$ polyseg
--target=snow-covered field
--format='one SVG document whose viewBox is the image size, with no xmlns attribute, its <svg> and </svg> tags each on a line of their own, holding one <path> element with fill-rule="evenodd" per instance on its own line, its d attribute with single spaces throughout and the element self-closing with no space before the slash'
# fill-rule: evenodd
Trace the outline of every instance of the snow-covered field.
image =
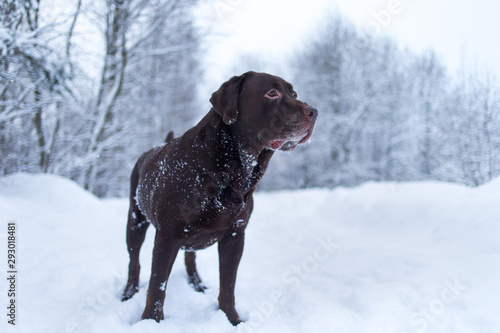
<svg viewBox="0 0 500 333">
<path fill-rule="evenodd" d="M 5 277 L 0 280 L 1 331 L 30 333 L 95 332 L 207 332 L 261 332 L 410 333 L 414 332 L 459 333 L 500 333 L 500 179 L 476 189 L 441 183 L 369 183 L 354 189 L 314 190 L 257 194 L 255 208 L 247 232 L 245 252 L 239 269 L 236 290 L 237 309 L 246 322 L 234 328 L 217 308 L 218 282 L 218 267 L 216 246 L 198 253 L 198 270 L 208 289 L 205 294 L 196 293 L 189 285 L 180 255 L 168 283 L 164 322 L 138 321 L 144 306 L 150 266 L 154 229 L 150 229 L 141 254 L 142 266 L 140 292 L 131 300 L 120 303 L 120 295 L 125 284 L 128 260 L 125 242 L 127 199 L 100 200 L 69 181 L 55 176 L 17 174 L 0 179 L 0 210 L 1 270 L 7 275 L 7 223 L 14 220 L 17 225 L 17 309 L 16 326 L 7 325 L 8 285 Z"/>
</svg>

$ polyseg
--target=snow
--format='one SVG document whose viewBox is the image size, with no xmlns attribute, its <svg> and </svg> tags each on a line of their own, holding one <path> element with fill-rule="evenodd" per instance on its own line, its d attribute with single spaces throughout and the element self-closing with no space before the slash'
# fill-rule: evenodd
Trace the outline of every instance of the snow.
<svg viewBox="0 0 500 333">
<path fill-rule="evenodd" d="M 128 257 L 124 241 L 128 199 L 98 199 L 69 180 L 49 175 L 14 174 L 0 179 L 1 253 L 6 253 L 7 221 L 17 222 L 18 271 L 17 326 L 8 325 L 4 314 L 0 326 L 2 332 L 121 332 L 128 333 L 149 332 L 335 332 L 392 333 L 434 332 L 439 333 L 498 332 L 500 303 L 500 179 L 475 189 L 438 182 L 390 183 L 368 183 L 357 188 L 320 189 L 290 192 L 260 193 L 256 195 L 254 212 L 247 229 L 245 250 L 238 274 L 236 293 L 237 309 L 246 322 L 234 328 L 217 307 L 218 285 L 218 266 L 216 245 L 197 254 L 198 270 L 208 290 L 203 294 L 195 292 L 188 284 L 182 258 L 176 261 L 167 286 L 164 322 L 139 321 L 145 302 L 154 233 L 150 229 L 141 254 L 141 280 L 139 293 L 126 303 L 119 300 L 126 281 Z M 7 279 L 0 279 L 0 299 L 5 313 Z"/>
</svg>

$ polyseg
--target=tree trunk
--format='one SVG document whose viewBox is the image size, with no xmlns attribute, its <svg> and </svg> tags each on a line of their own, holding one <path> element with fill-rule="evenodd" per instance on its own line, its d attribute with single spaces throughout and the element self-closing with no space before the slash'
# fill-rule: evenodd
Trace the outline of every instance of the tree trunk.
<svg viewBox="0 0 500 333">
<path fill-rule="evenodd" d="M 106 56 L 102 70 L 100 87 L 95 107 L 96 111 L 96 121 L 88 150 L 91 155 L 99 150 L 99 146 L 107 137 L 106 129 L 113 119 L 113 108 L 122 91 L 127 61 L 126 34 L 128 26 L 127 20 L 129 15 L 127 5 L 118 5 L 110 1 L 107 17 L 106 40 Z M 86 173 L 85 188 L 93 192 L 96 181 L 97 173 L 96 166 L 90 165 Z"/>
<path fill-rule="evenodd" d="M 47 155 L 45 139 L 43 128 L 42 119 L 43 109 L 41 105 L 37 105 L 34 118 L 34 122 L 37 138 L 37 142 L 40 154 L 39 165 L 42 171 L 47 162 Z M 34 96 L 35 104 L 39 104 L 41 100 L 41 93 L 39 89 L 35 89 Z"/>
</svg>

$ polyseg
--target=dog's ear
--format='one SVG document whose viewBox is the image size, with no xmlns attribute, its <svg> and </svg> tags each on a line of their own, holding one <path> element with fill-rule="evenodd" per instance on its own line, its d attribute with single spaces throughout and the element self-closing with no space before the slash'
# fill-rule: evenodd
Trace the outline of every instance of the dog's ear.
<svg viewBox="0 0 500 333">
<path fill-rule="evenodd" d="M 238 100 L 240 92 L 248 73 L 246 73 L 240 76 L 235 76 L 226 82 L 222 84 L 220 88 L 215 92 L 211 95 L 210 102 L 213 106 L 213 108 L 223 119 L 224 123 L 229 125 L 233 123 L 237 120 L 238 116 Z"/>
</svg>

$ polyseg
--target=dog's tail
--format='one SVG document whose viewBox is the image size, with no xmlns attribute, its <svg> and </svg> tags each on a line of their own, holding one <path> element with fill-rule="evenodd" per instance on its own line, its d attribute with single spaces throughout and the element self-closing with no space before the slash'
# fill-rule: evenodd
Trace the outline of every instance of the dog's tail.
<svg viewBox="0 0 500 333">
<path fill-rule="evenodd" d="M 174 139 L 174 132 L 172 131 L 170 131 L 167 136 L 165 140 L 165 143 L 168 143 Z"/>
</svg>

